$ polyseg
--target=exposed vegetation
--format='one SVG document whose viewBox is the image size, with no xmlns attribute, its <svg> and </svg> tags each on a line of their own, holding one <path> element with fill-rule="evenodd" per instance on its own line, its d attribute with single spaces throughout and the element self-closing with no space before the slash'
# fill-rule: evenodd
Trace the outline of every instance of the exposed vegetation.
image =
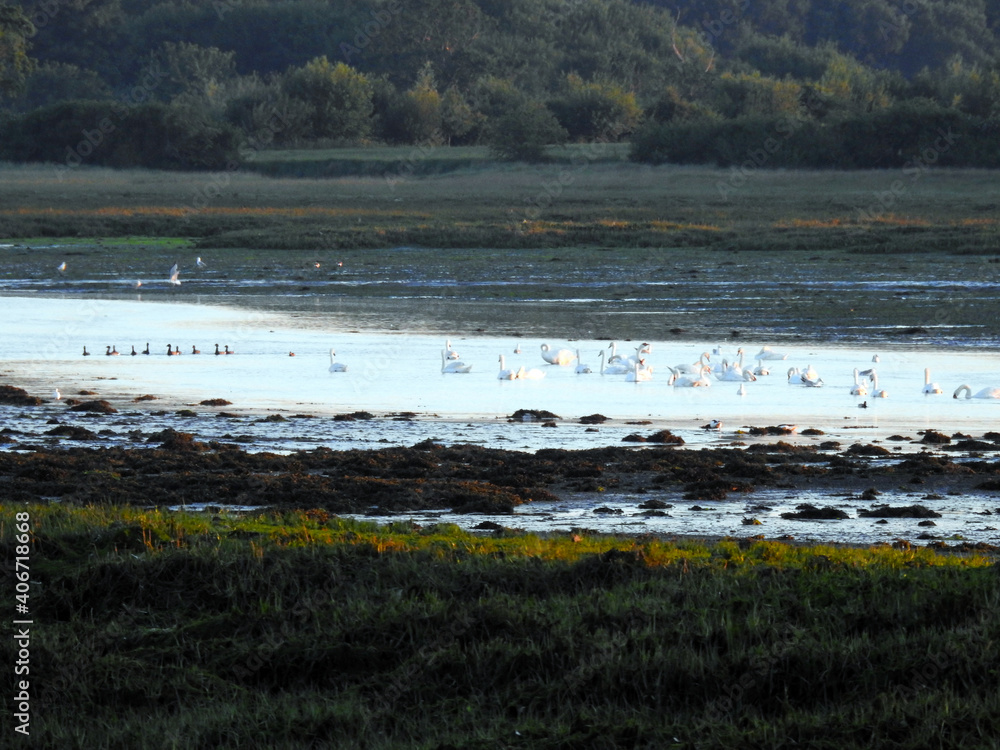
<svg viewBox="0 0 1000 750">
<path fill-rule="evenodd" d="M 576 145 L 549 151 L 562 162 L 541 167 L 509 166 L 476 167 L 446 176 L 413 177 L 423 169 L 436 170 L 441 151 L 414 152 L 406 146 L 369 151 L 370 162 L 357 150 L 346 154 L 354 171 L 372 175 L 347 179 L 269 179 L 240 169 L 218 174 L 171 174 L 136 171 L 0 166 L 0 238 L 22 239 L 42 237 L 123 238 L 133 257 L 164 241 L 145 238 L 188 238 L 202 247 L 300 251 L 340 250 L 362 254 L 373 248 L 421 247 L 430 248 L 617 248 L 640 253 L 689 247 L 724 250 L 814 251 L 831 249 L 872 255 L 934 251 L 952 254 L 996 254 L 999 223 L 995 215 L 995 173 L 987 170 L 907 170 L 872 172 L 781 172 L 660 167 L 653 169 L 619 161 L 621 148 Z M 280 151 L 260 158 L 277 170 L 320 171 L 330 151 L 312 163 Z M 465 149 L 468 159 L 484 153 Z"/>
<path fill-rule="evenodd" d="M 404 522 L 384 528 L 308 511 L 275 514 L 179 514 L 112 507 L 2 506 L 3 551 L 11 559 L 14 510 L 32 515 L 32 741 L 58 747 L 300 747 L 313 741 L 331 747 L 774 746 L 786 739 L 816 747 L 986 746 L 998 732 L 998 588 L 994 561 L 978 554 L 942 554 L 924 549 L 803 547 L 749 540 L 712 543 L 600 537 L 580 533 L 551 537 L 495 532 L 477 536 L 447 525 L 419 528 Z M 8 638 L 0 651 L 12 664 L 15 645 Z M 13 606 L 8 585 L 2 605 Z"/>
</svg>

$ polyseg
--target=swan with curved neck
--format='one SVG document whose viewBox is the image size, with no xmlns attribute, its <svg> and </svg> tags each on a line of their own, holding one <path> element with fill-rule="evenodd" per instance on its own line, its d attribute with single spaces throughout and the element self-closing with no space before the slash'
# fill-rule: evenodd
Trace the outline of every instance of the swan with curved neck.
<svg viewBox="0 0 1000 750">
<path fill-rule="evenodd" d="M 451 344 L 450 340 L 446 340 L 445 349 L 445 355 L 448 360 L 459 360 L 460 357 L 457 351 L 453 349 Z"/>
<path fill-rule="evenodd" d="M 570 365 L 577 358 L 569 349 L 560 349 L 553 352 L 547 343 L 541 345 L 541 355 L 544 360 L 550 364 L 554 364 L 562 366 Z"/>
<path fill-rule="evenodd" d="M 711 371 L 710 361 L 711 355 L 707 352 L 703 352 L 695 363 L 681 363 L 669 369 L 679 374 L 699 374 L 706 366 Z"/>
<path fill-rule="evenodd" d="M 328 371 L 332 373 L 338 373 L 347 372 L 348 368 L 346 364 L 335 361 L 336 353 L 332 347 L 329 352 L 330 358 L 330 364 Z"/>
<path fill-rule="evenodd" d="M 1000 399 L 1000 388 L 994 387 L 985 387 L 973 395 L 970 385 L 964 384 L 957 388 L 952 397 L 959 400 L 960 394 L 964 392 L 966 399 Z"/>
<path fill-rule="evenodd" d="M 706 363 L 696 377 L 694 374 L 686 373 L 682 373 L 673 368 L 670 368 L 672 372 L 671 384 L 676 387 L 711 387 L 711 382 L 708 377 L 711 368 Z"/>
<path fill-rule="evenodd" d="M 449 349 L 446 348 L 441 351 L 441 358 L 442 362 L 441 373 L 466 373 L 470 372 L 472 368 L 472 364 L 467 364 L 456 359 L 451 359 L 449 355 Z"/>
<path fill-rule="evenodd" d="M 580 351 L 578 348 L 576 351 L 576 358 L 578 363 L 575 369 L 575 374 L 591 374 L 592 370 L 589 365 L 583 363 L 580 355 Z"/>
<path fill-rule="evenodd" d="M 925 368 L 924 372 L 925 378 L 925 383 L 921 392 L 928 395 L 935 394 L 942 394 L 943 392 L 939 384 L 931 382 L 930 373 L 929 368 Z"/>
</svg>

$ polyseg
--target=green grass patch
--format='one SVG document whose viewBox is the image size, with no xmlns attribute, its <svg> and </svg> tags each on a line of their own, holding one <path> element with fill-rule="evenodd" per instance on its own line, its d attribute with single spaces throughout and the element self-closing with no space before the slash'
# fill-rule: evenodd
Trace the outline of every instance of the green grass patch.
<svg viewBox="0 0 1000 750">
<path fill-rule="evenodd" d="M 12 559 L 13 513 L 28 511 L 32 519 L 32 738 L 41 745 L 67 747 L 299 747 L 317 739 L 327 747 L 689 747 L 777 746 L 789 740 L 815 747 L 987 746 L 998 730 L 998 583 L 996 561 L 987 555 L 915 549 L 796 546 L 750 539 L 714 543 L 589 535 L 473 534 L 449 524 L 420 528 L 406 521 L 384 526 L 314 512 L 188 514 L 114 507 L 73 508 L 50 505 L 0 508 L 4 551 Z M 4 657 L 13 664 L 14 645 L 4 643 Z M 3 606 L 12 607 L 12 587 L 6 587 Z"/>
</svg>

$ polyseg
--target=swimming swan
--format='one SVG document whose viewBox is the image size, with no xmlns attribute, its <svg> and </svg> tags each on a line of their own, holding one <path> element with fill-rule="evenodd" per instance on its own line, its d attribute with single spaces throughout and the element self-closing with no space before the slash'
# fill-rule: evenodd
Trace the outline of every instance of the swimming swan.
<svg viewBox="0 0 1000 750">
<path fill-rule="evenodd" d="M 872 391 L 871 395 L 876 398 L 887 398 L 888 395 L 887 391 L 878 387 L 878 377 L 877 373 L 874 369 L 869 377 L 872 383 Z"/>
<path fill-rule="evenodd" d="M 702 372 L 703 368 L 708 367 L 710 372 L 712 368 L 708 364 L 711 355 L 707 352 L 703 352 L 696 363 L 683 363 L 670 368 L 673 372 L 680 374 L 698 374 Z"/>
<path fill-rule="evenodd" d="M 769 346 L 763 346 L 759 352 L 754 357 L 755 360 L 782 360 L 787 359 L 788 354 L 775 351 Z"/>
<path fill-rule="evenodd" d="M 614 362 L 605 364 L 605 353 L 602 349 L 599 354 L 601 362 L 600 375 L 619 375 L 626 374 L 632 369 L 630 365 L 620 358 Z"/>
<path fill-rule="evenodd" d="M 580 355 L 580 351 L 581 350 L 577 349 L 576 354 L 576 358 L 578 363 L 575 369 L 575 374 L 591 374 L 592 370 L 589 365 L 583 364 Z"/>
<path fill-rule="evenodd" d="M 858 368 L 854 368 L 853 372 L 854 380 L 854 384 L 851 389 L 851 395 L 858 396 L 864 396 L 868 395 L 868 391 L 866 387 L 859 379 L 859 372 Z"/>
<path fill-rule="evenodd" d="M 336 353 L 334 349 L 331 348 L 329 354 L 331 363 L 328 369 L 329 372 L 333 373 L 348 372 L 348 367 L 346 364 L 337 362 L 335 360 Z"/>
<path fill-rule="evenodd" d="M 929 368 L 925 368 L 924 372 L 925 378 L 925 383 L 922 390 L 922 394 L 942 394 L 943 392 L 939 384 L 930 382 L 930 372 Z"/>
<path fill-rule="evenodd" d="M 522 365 L 515 374 L 515 379 L 528 379 L 535 380 L 545 378 L 545 372 L 535 368 L 527 369 Z"/>
<path fill-rule="evenodd" d="M 471 371 L 472 365 L 453 359 L 449 360 L 449 350 L 445 349 L 441 351 L 442 366 L 441 373 L 467 373 Z"/>
<path fill-rule="evenodd" d="M 653 376 L 653 367 L 644 365 L 644 360 L 641 359 L 635 363 L 632 370 L 626 376 L 626 382 L 644 382 L 652 380 Z"/>
<path fill-rule="evenodd" d="M 562 366 L 570 365 L 577 358 L 569 349 L 560 349 L 550 354 L 550 348 L 548 344 L 541 344 L 541 355 L 544 360 L 550 364 L 554 364 Z"/>
<path fill-rule="evenodd" d="M 710 367 L 705 364 L 696 378 L 694 374 L 682 373 L 673 368 L 670 368 L 672 372 L 671 384 L 676 387 L 711 387 L 711 382 L 707 377 L 710 371 Z"/>
<path fill-rule="evenodd" d="M 974 398 L 979 399 L 1000 399 L 1000 388 L 994 387 L 988 387 L 981 389 L 978 393 L 973 394 L 969 385 L 965 384 L 958 387 L 952 397 L 956 399 L 960 398 L 960 393 L 965 392 L 965 398 L 968 399 Z"/>
<path fill-rule="evenodd" d="M 445 349 L 445 355 L 447 359 L 452 360 L 457 360 L 461 358 L 457 351 L 452 348 L 450 340 L 446 340 Z"/>
<path fill-rule="evenodd" d="M 505 362 L 504 355 L 500 355 L 499 358 L 500 369 L 496 378 L 503 380 L 514 380 L 516 377 L 516 373 L 513 369 L 505 368 Z"/>
</svg>

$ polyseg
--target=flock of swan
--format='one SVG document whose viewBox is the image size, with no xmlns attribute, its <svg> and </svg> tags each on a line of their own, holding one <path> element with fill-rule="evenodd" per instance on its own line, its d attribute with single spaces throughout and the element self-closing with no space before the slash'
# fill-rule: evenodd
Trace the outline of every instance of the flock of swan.
<svg viewBox="0 0 1000 750">
<path fill-rule="evenodd" d="M 744 348 L 738 348 L 732 361 L 723 357 L 721 347 L 711 352 L 703 352 L 695 362 L 682 362 L 665 368 L 670 372 L 666 383 L 678 388 L 710 387 L 717 382 L 739 383 L 738 395 L 747 394 L 746 384 L 772 373 L 770 362 L 786 360 L 789 355 L 764 345 L 753 357 L 754 365 L 747 364 Z M 653 380 L 655 367 L 647 361 L 652 351 L 651 344 L 644 342 L 635 348 L 635 354 L 618 354 L 616 342 L 612 342 L 598 353 L 600 364 L 596 372 L 603 376 L 623 376 L 626 382 L 639 383 Z M 579 349 L 555 349 L 544 343 L 540 345 L 540 356 L 548 365 L 567 366 L 575 364 L 576 374 L 591 374 L 596 371 L 583 362 Z M 878 371 L 873 367 L 863 370 L 853 368 L 853 385 L 849 388 L 850 395 L 888 398 L 888 391 L 880 386 Z M 788 384 L 813 388 L 825 386 L 824 380 L 811 364 L 804 369 L 790 367 L 785 373 Z M 545 377 L 545 372 L 537 368 L 507 368 L 505 356 L 500 354 L 497 378 L 501 380 L 537 380 Z M 441 351 L 441 373 L 446 374 L 470 373 L 473 365 L 462 362 L 449 339 Z M 971 386 L 964 384 L 953 393 L 953 398 L 1000 399 L 1000 388 L 987 387 L 973 393 Z M 938 383 L 932 382 L 929 368 L 925 368 L 922 394 L 939 395 L 944 392 Z M 334 363 L 331 349 L 331 372 L 346 372 L 346 366 Z M 522 352 L 519 342 L 514 350 L 514 355 Z M 875 354 L 871 361 L 876 365 L 881 359 Z M 713 364 L 712 356 L 720 358 Z"/>
<path fill-rule="evenodd" d="M 772 374 L 770 362 L 786 360 L 789 355 L 765 346 L 753 356 L 754 365 L 747 364 L 744 348 L 738 348 L 732 361 L 722 355 L 721 347 L 703 353 L 694 362 L 683 362 L 664 367 L 669 373 L 666 383 L 676 388 L 705 388 L 717 383 L 740 383 L 737 392 L 741 396 L 747 393 L 747 384 Z M 584 363 L 579 349 L 555 349 L 544 343 L 540 345 L 540 356 L 546 364 L 561 367 L 575 366 L 575 374 L 596 374 L 607 377 L 624 377 L 625 382 L 640 383 L 653 380 L 655 367 L 649 362 L 653 347 L 644 341 L 629 354 L 618 354 L 616 342 L 611 342 L 598 352 L 599 366 L 595 369 Z M 859 397 L 888 398 L 889 392 L 880 386 L 878 371 L 874 367 L 863 370 L 854 367 L 850 395 Z M 507 367 L 505 356 L 500 354 L 497 380 L 539 380 L 545 377 L 545 370 L 533 367 Z M 802 369 L 790 366 L 785 373 L 787 384 L 812 388 L 823 387 L 826 383 L 811 364 Z M 473 365 L 462 361 L 449 339 L 440 353 L 442 374 L 466 374 L 472 371 Z M 953 399 L 1000 399 L 1000 387 L 986 387 L 974 392 L 970 385 L 964 383 L 953 392 Z M 926 395 L 941 395 L 944 391 L 938 383 L 932 381 L 929 368 L 925 368 L 922 393 Z M 329 373 L 348 373 L 348 365 L 336 360 L 336 351 L 331 347 Z M 167 343 L 165 355 L 170 356 L 182 355 L 181 348 Z M 236 354 L 226 344 L 223 350 L 215 343 L 215 356 Z M 132 345 L 130 356 L 150 355 L 149 343 L 140 352 Z M 104 354 L 108 356 L 121 356 L 115 345 L 108 345 Z M 190 354 L 201 354 L 200 350 L 193 344 Z M 522 351 L 519 342 L 513 351 L 518 355 Z M 84 345 L 83 356 L 90 356 L 91 352 Z M 877 364 L 880 358 L 876 354 L 871 360 Z"/>
</svg>

